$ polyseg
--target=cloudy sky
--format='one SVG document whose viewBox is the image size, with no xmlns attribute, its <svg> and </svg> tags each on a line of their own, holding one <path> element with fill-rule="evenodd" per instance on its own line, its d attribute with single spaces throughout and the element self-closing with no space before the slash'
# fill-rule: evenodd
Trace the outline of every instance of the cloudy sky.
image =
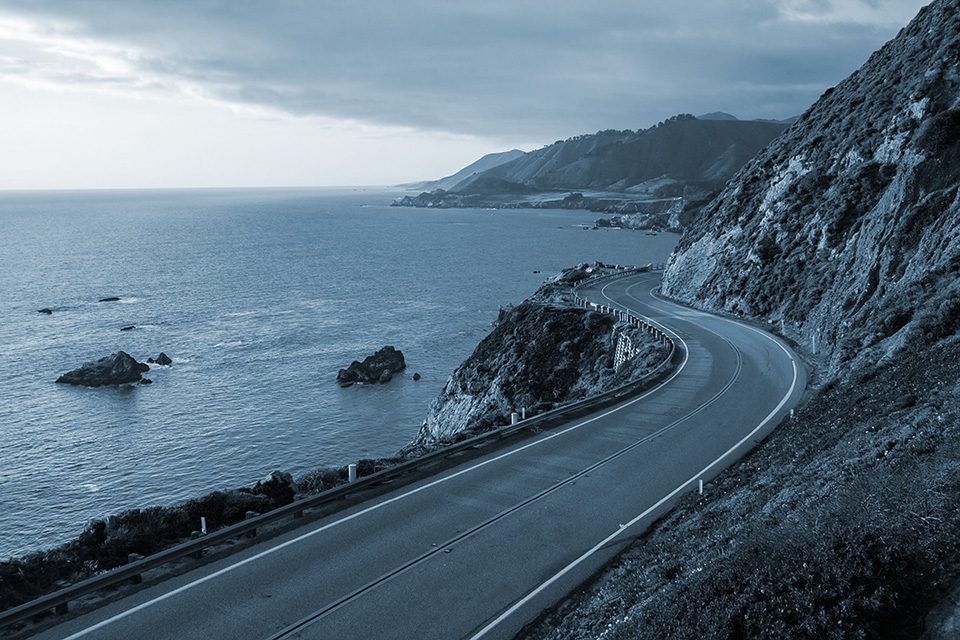
<svg viewBox="0 0 960 640">
<path fill-rule="evenodd" d="M 567 136 L 610 128 L 644 128 L 678 112 L 728 111 L 742 117 L 784 118 L 800 113 L 823 92 L 861 65 L 871 53 L 909 21 L 926 2 L 914 0 L 348 0 L 2 0 L 0 8 L 0 189 L 189 186 L 255 186 L 388 184 L 448 174 L 485 153 L 517 147 L 528 150 Z"/>
</svg>

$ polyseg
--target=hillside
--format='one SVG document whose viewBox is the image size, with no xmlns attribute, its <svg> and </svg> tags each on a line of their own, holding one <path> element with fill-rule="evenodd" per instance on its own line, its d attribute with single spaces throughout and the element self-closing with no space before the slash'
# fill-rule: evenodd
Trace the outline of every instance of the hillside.
<svg viewBox="0 0 960 640">
<path fill-rule="evenodd" d="M 411 189 L 431 190 L 442 189 L 446 191 L 451 191 L 461 182 L 473 176 L 525 155 L 523 151 L 514 149 L 504 152 L 487 154 L 453 174 L 437 180 L 407 184 L 402 186 Z"/>
<path fill-rule="evenodd" d="M 709 484 L 703 497 L 691 495 L 600 576 L 521 635 L 533 638 L 957 638 L 960 623 L 960 283 L 960 0 L 934 1 L 860 69 L 827 93 L 791 128 L 742 169 L 686 232 L 668 265 L 662 290 L 692 305 L 762 321 L 792 338 L 814 363 L 823 383 L 812 398 L 750 455 Z"/>
<path fill-rule="evenodd" d="M 699 119 L 683 113 L 646 130 L 607 130 L 562 140 L 466 178 L 453 186 L 402 198 L 394 204 L 401 206 L 442 207 L 513 207 L 577 208 L 616 213 L 627 213 L 643 209 L 638 203 L 667 198 L 683 198 L 683 210 L 694 209 L 710 199 L 735 172 L 788 126 L 782 123 L 725 119 Z M 575 207 L 564 196 L 569 194 L 578 194 Z M 670 227 L 665 216 L 658 226 Z M 692 218 L 694 211 L 681 219 Z"/>
<path fill-rule="evenodd" d="M 960 321 L 960 112 L 958 66 L 960 17 L 938 10 L 956 2 L 937 2 L 836 88 L 827 91 L 797 124 L 752 160 L 704 211 L 680 243 L 666 270 L 663 288 L 667 294 L 707 308 L 783 323 L 783 331 L 812 353 L 829 357 L 832 372 L 854 360 L 873 363 L 891 359 L 932 339 L 952 335 Z"/>
<path fill-rule="evenodd" d="M 693 184 L 709 189 L 718 188 L 761 149 L 784 130 L 784 124 L 731 120 L 701 120 L 689 115 L 679 115 L 647 130 L 618 132 L 608 131 L 558 142 L 488 171 L 476 178 L 489 176 L 542 189 L 557 190 L 594 190 L 645 192 L 662 197 L 681 195 L 683 184 Z M 471 180 L 456 186 L 457 193 L 471 193 Z"/>
</svg>

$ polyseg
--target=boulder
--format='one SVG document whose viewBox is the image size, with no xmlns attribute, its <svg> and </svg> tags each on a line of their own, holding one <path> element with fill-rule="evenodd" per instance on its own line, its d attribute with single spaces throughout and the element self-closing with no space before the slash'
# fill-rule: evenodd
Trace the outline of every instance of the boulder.
<svg viewBox="0 0 960 640">
<path fill-rule="evenodd" d="M 43 308 L 38 310 L 38 313 L 49 315 L 52 315 L 53 311 L 49 308 Z"/>
<path fill-rule="evenodd" d="M 149 370 L 149 366 L 138 361 L 122 350 L 110 356 L 85 364 L 81 367 L 60 376 L 56 381 L 58 383 L 94 387 L 124 384 L 138 382 L 142 379 L 142 373 Z"/>
<path fill-rule="evenodd" d="M 258 494 L 266 496 L 271 499 L 275 506 L 280 506 L 292 503 L 296 492 L 296 485 L 291 474 L 286 472 L 274 471 L 265 478 L 257 483 L 252 490 L 253 494 Z"/>
<path fill-rule="evenodd" d="M 156 359 L 155 363 L 162 366 L 170 366 L 173 361 L 168 355 L 163 352 L 161 352 Z"/>
<path fill-rule="evenodd" d="M 337 375 L 337 382 L 342 386 L 346 387 L 358 382 L 360 383 L 387 382 L 392 378 L 393 374 L 403 370 L 406 366 L 402 352 L 391 346 L 386 346 L 381 349 L 361 362 L 353 361 L 348 368 L 340 370 Z"/>
</svg>

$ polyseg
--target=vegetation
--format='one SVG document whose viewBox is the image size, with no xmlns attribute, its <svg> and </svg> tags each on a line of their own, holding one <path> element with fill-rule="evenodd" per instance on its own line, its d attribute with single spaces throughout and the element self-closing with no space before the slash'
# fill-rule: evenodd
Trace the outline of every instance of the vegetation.
<svg viewBox="0 0 960 640">
<path fill-rule="evenodd" d="M 603 637 L 613 639 L 668 638 L 914 638 L 924 630 L 926 614 L 958 579 L 960 544 L 960 338 L 953 337 L 909 358 L 832 384 L 746 458 L 708 485 L 704 496 L 690 496 L 595 581 L 523 634 L 530 638 Z"/>
</svg>

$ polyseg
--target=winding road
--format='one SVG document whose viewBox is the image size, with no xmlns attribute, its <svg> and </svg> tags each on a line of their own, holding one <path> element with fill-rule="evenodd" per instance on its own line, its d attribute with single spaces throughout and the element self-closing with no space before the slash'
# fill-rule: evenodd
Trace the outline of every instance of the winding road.
<svg viewBox="0 0 960 640">
<path fill-rule="evenodd" d="M 126 597 L 39 634 L 38 638 L 235 640 L 391 638 L 404 639 L 511 638 L 527 623 L 607 563 L 686 492 L 697 490 L 698 480 L 708 481 L 777 425 L 804 393 L 805 375 L 799 360 L 781 341 L 753 327 L 685 308 L 653 296 L 660 273 L 636 274 L 580 289 L 581 296 L 646 316 L 685 346 L 686 358 L 667 380 L 633 399 L 387 493 Z"/>
</svg>

